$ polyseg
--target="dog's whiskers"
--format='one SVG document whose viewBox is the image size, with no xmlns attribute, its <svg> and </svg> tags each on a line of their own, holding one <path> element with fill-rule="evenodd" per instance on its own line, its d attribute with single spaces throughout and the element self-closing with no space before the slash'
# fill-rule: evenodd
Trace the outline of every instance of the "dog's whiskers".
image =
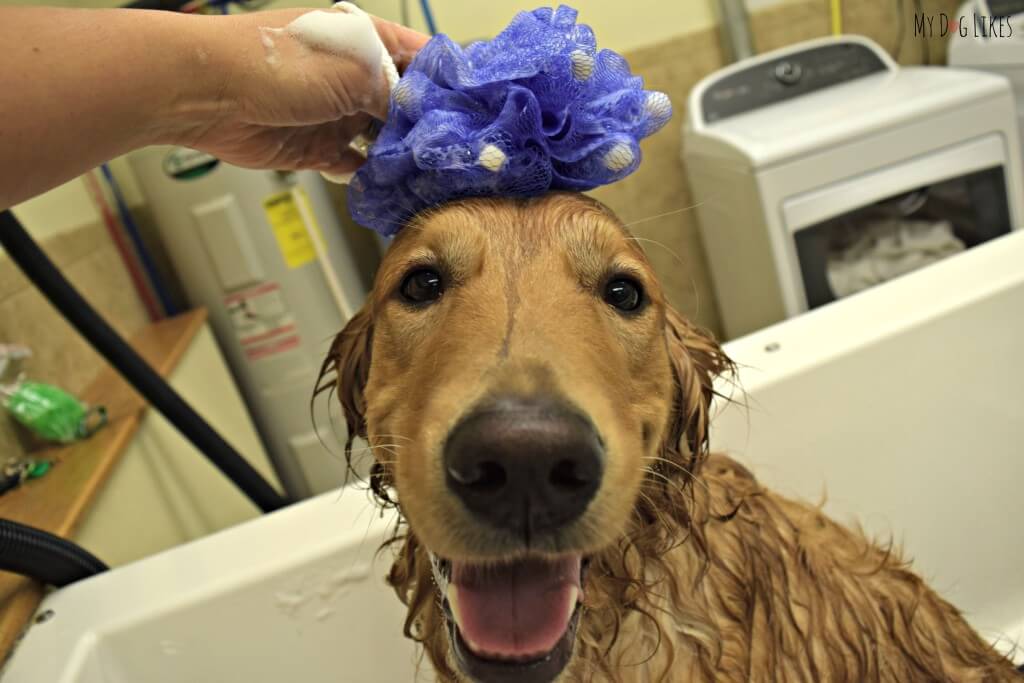
<svg viewBox="0 0 1024 683">
<path fill-rule="evenodd" d="M 662 462 L 675 468 L 681 471 L 691 478 L 695 478 L 695 475 L 687 468 L 683 465 L 662 456 L 641 456 L 641 459 Z"/>
<path fill-rule="evenodd" d="M 625 227 L 633 227 L 633 226 L 671 216 L 686 212 L 694 209 L 702 205 L 712 199 L 708 199 L 694 204 L 657 215 L 650 216 L 624 224 Z"/>
<path fill-rule="evenodd" d="M 354 458 L 361 458 L 368 455 L 379 461 L 375 454 L 375 451 L 382 451 L 391 455 L 397 458 L 401 456 L 393 449 L 402 447 L 396 444 L 375 444 L 358 448 L 354 448 L 349 451 L 348 456 L 350 460 Z"/>
<path fill-rule="evenodd" d="M 684 466 L 680 464 L 661 457 L 641 456 L 645 460 L 651 460 L 664 462 L 675 467 L 685 474 L 693 482 L 701 486 L 710 494 L 710 490 L 706 483 L 699 478 Z M 662 478 L 668 483 L 672 484 L 678 487 L 680 486 L 678 482 L 674 482 L 670 478 L 648 466 L 644 466 L 642 469 L 651 474 Z"/>
<path fill-rule="evenodd" d="M 659 525 L 666 526 L 666 518 L 660 507 L 653 498 L 641 489 L 638 493 L 639 497 L 647 501 L 650 511 L 657 519 Z"/>
<path fill-rule="evenodd" d="M 627 238 L 629 241 L 649 243 L 659 247 L 663 249 L 674 258 L 678 265 L 685 267 L 687 265 L 683 258 L 675 251 L 665 244 L 659 241 L 650 238 L 631 236 Z"/>
<path fill-rule="evenodd" d="M 653 239 L 634 236 L 631 236 L 626 239 L 636 242 L 647 242 L 662 248 L 666 251 L 687 274 L 693 294 L 695 303 L 694 308 L 694 317 L 699 316 L 701 302 L 700 299 L 700 293 L 696 281 L 687 266 L 687 264 L 679 254 L 663 243 Z"/>
<path fill-rule="evenodd" d="M 649 466 L 643 466 L 641 470 L 646 473 L 661 480 L 667 485 L 675 489 L 684 500 L 689 497 L 693 497 L 687 495 L 687 489 L 685 483 L 678 482 L 671 479 L 662 473 L 658 472 Z M 699 482 L 704 486 L 705 490 L 709 490 L 707 486 L 704 482 Z"/>
<path fill-rule="evenodd" d="M 352 449 L 352 452 L 358 452 L 371 451 L 377 449 L 383 449 L 402 448 L 401 444 L 380 443 L 382 444 L 374 444 Z"/>
<path fill-rule="evenodd" d="M 398 439 L 402 439 L 406 441 L 412 442 L 414 440 L 412 438 L 396 434 L 376 433 L 372 436 L 375 438 Z"/>
</svg>

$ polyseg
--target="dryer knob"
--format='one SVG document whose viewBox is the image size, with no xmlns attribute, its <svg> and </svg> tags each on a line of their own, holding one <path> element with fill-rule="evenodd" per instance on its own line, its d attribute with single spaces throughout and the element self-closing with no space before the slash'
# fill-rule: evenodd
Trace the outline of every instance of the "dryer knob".
<svg viewBox="0 0 1024 683">
<path fill-rule="evenodd" d="M 777 80 L 784 85 L 794 85 L 799 81 L 802 75 L 802 67 L 798 62 L 784 61 L 776 65 L 774 73 Z"/>
</svg>

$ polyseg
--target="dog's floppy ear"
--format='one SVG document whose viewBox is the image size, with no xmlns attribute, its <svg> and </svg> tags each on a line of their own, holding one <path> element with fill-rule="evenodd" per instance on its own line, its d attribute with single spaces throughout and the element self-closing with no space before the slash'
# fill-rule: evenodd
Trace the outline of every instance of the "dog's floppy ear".
<svg viewBox="0 0 1024 683">
<path fill-rule="evenodd" d="M 372 335 L 372 318 L 368 304 L 351 318 L 345 327 L 338 333 L 322 366 L 315 394 L 332 389 L 336 391 L 345 417 L 347 432 L 345 449 L 346 456 L 350 456 L 352 443 L 356 437 L 366 437 L 365 409 L 364 391 L 370 367 Z"/>
<path fill-rule="evenodd" d="M 669 355 L 675 381 L 675 391 L 673 411 L 666 443 L 668 450 L 679 450 L 682 458 L 689 456 L 689 469 L 694 474 L 707 453 L 708 441 L 708 425 L 711 402 L 715 394 L 713 384 L 715 377 L 733 371 L 734 365 L 711 334 L 688 321 L 671 306 L 666 306 L 665 331 Z"/>
</svg>

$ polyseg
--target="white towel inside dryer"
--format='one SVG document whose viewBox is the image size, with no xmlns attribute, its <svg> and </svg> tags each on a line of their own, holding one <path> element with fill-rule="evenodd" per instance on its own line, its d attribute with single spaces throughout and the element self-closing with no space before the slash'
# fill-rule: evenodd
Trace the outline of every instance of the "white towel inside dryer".
<svg viewBox="0 0 1024 683">
<path fill-rule="evenodd" d="M 857 238 L 842 250 L 829 254 L 827 266 L 827 276 L 830 287 L 836 299 L 848 296 L 935 262 L 964 250 L 966 245 L 954 234 L 952 223 L 945 221 L 926 221 L 894 218 L 879 220 L 864 226 Z"/>
</svg>

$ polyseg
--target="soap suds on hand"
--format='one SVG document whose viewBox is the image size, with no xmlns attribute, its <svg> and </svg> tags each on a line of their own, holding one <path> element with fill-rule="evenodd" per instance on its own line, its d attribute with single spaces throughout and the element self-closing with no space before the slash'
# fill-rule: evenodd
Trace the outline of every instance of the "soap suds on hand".
<svg viewBox="0 0 1024 683">
<path fill-rule="evenodd" d="M 321 176 L 326 180 L 333 183 L 346 185 L 350 184 L 356 172 L 340 173 L 332 173 L 324 171 L 321 171 Z"/>
<path fill-rule="evenodd" d="M 386 51 L 370 16 L 350 3 L 342 2 L 334 6 L 337 11 L 317 10 L 301 15 L 284 28 L 287 32 L 308 48 L 356 58 L 375 70 L 381 67 Z"/>
<path fill-rule="evenodd" d="M 277 29 L 266 27 L 259 28 L 261 42 L 265 50 L 265 61 L 271 66 L 276 66 L 280 63 L 273 35 L 282 33 L 282 29 Z"/>
<path fill-rule="evenodd" d="M 382 74 L 389 90 L 394 89 L 399 79 L 399 74 L 392 58 L 378 34 L 371 16 L 350 2 L 337 2 L 330 11 L 315 10 L 299 16 L 282 29 L 260 28 L 261 40 L 266 51 L 266 61 L 275 67 L 280 61 L 274 41 L 274 35 L 287 34 L 306 49 L 347 57 L 364 63 L 372 73 Z M 321 170 L 321 175 L 330 182 L 345 184 L 351 183 L 354 173 L 333 174 Z M 350 145 L 366 157 L 370 141 L 366 140 L 362 145 L 358 145 L 360 136 Z M 366 112 L 371 105 L 370 97 L 364 94 L 355 104 Z"/>
</svg>

